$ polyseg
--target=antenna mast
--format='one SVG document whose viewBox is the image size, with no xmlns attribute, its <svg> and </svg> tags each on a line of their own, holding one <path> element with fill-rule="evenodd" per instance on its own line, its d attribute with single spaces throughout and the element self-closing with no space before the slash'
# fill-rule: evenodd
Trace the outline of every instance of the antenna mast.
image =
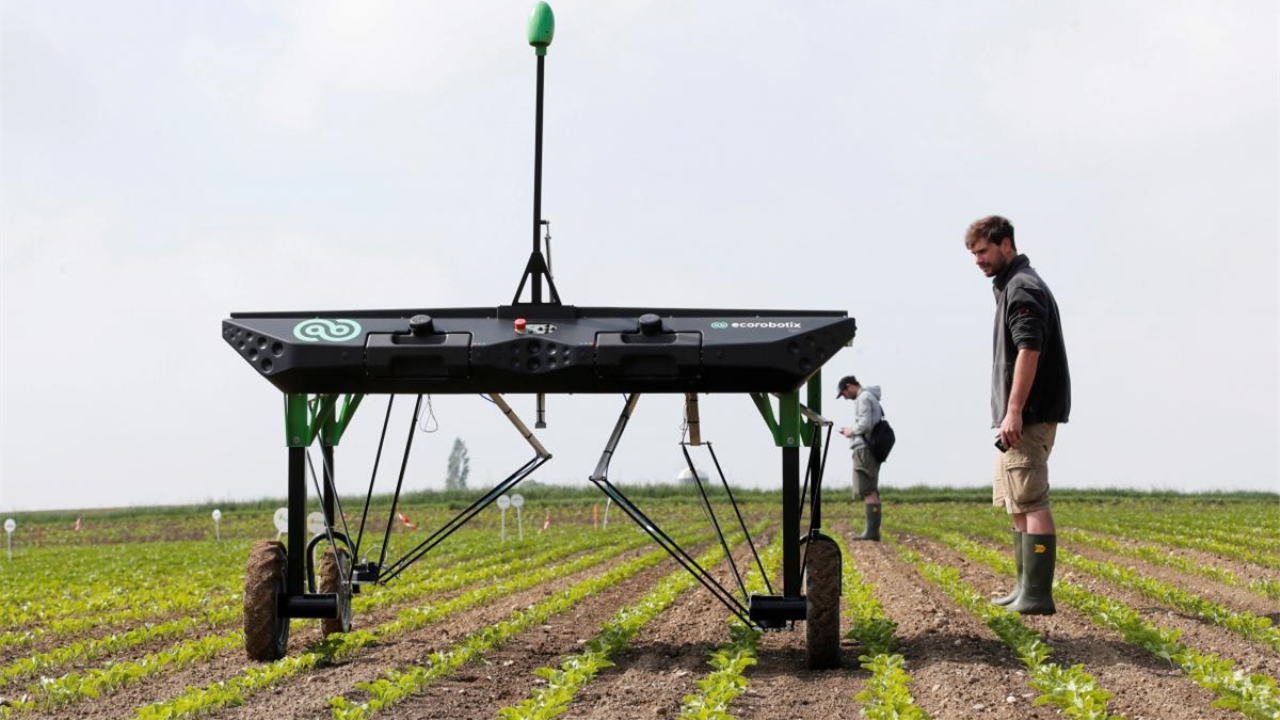
<svg viewBox="0 0 1280 720">
<path fill-rule="evenodd" d="M 532 230 L 533 240 L 532 252 L 512 303 L 518 306 L 526 282 L 531 279 L 531 304 L 539 305 L 544 304 L 561 305 L 560 299 L 541 249 L 540 227 L 542 223 L 541 210 L 544 77 L 545 55 L 554 35 L 554 16 L 550 7 L 545 1 L 540 1 L 533 7 L 528 24 L 528 42 L 535 50 L 537 65 L 535 128 L 534 179 Z M 543 303 L 542 290 L 544 276 L 550 292 L 550 302 Z"/>
</svg>

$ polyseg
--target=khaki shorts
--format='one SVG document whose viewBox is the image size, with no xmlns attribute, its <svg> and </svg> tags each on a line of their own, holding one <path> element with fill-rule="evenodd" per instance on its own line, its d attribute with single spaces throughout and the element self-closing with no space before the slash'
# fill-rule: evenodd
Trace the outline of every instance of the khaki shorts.
<svg viewBox="0 0 1280 720">
<path fill-rule="evenodd" d="M 853 449 L 853 480 L 854 500 L 861 500 L 870 494 L 878 492 L 878 484 L 879 472 L 881 463 L 877 461 L 866 444 Z"/>
<path fill-rule="evenodd" d="M 1018 447 L 997 454 L 993 488 L 993 506 L 1006 508 L 1009 514 L 1021 514 L 1047 508 L 1049 503 L 1048 459 L 1055 441 L 1057 423 L 1038 423 L 1024 426 L 1022 439 Z"/>
</svg>

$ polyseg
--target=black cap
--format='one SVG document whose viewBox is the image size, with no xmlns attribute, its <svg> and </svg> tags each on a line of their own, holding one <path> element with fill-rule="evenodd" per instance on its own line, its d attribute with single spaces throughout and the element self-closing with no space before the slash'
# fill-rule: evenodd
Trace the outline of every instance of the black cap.
<svg viewBox="0 0 1280 720">
<path fill-rule="evenodd" d="M 838 392 L 836 397 L 840 398 L 846 386 L 853 384 L 854 385 L 860 385 L 860 384 L 854 375 L 848 375 L 841 378 L 838 383 Z"/>
</svg>

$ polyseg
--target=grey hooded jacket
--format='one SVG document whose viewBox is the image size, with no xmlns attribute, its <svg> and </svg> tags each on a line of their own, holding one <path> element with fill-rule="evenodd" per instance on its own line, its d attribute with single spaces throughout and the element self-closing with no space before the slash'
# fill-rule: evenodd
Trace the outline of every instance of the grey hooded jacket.
<svg viewBox="0 0 1280 720">
<path fill-rule="evenodd" d="M 855 406 L 855 420 L 851 427 L 853 435 L 850 439 L 850 448 L 855 449 L 868 444 L 868 437 L 872 429 L 883 416 L 883 412 L 880 401 L 882 392 L 880 386 L 863 386 L 854 400 Z"/>
</svg>

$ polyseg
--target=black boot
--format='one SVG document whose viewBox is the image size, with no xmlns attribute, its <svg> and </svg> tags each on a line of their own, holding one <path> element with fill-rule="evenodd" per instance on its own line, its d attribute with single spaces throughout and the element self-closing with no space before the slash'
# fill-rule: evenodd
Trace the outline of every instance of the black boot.
<svg viewBox="0 0 1280 720">
<path fill-rule="evenodd" d="M 1026 615 L 1050 615 L 1055 613 L 1056 609 L 1052 596 L 1052 588 L 1056 559 L 1056 535 L 1033 535 L 1025 532 L 1022 537 L 1022 548 L 1024 569 L 1023 581 L 1018 599 L 1008 606 L 1008 610 Z"/>
<path fill-rule="evenodd" d="M 862 535 L 854 536 L 852 539 L 856 541 L 880 541 L 881 511 L 881 504 L 877 503 L 875 504 L 865 504 L 866 522 L 866 529 Z"/>
<path fill-rule="evenodd" d="M 1015 529 L 1011 531 L 1013 539 L 1013 555 L 1015 560 L 1016 574 L 1015 584 L 1011 593 L 1005 596 L 991 600 L 995 605 L 1007 606 L 1016 601 L 1020 595 L 1023 582 L 1023 564 L 1022 537 L 1023 534 Z"/>
</svg>

